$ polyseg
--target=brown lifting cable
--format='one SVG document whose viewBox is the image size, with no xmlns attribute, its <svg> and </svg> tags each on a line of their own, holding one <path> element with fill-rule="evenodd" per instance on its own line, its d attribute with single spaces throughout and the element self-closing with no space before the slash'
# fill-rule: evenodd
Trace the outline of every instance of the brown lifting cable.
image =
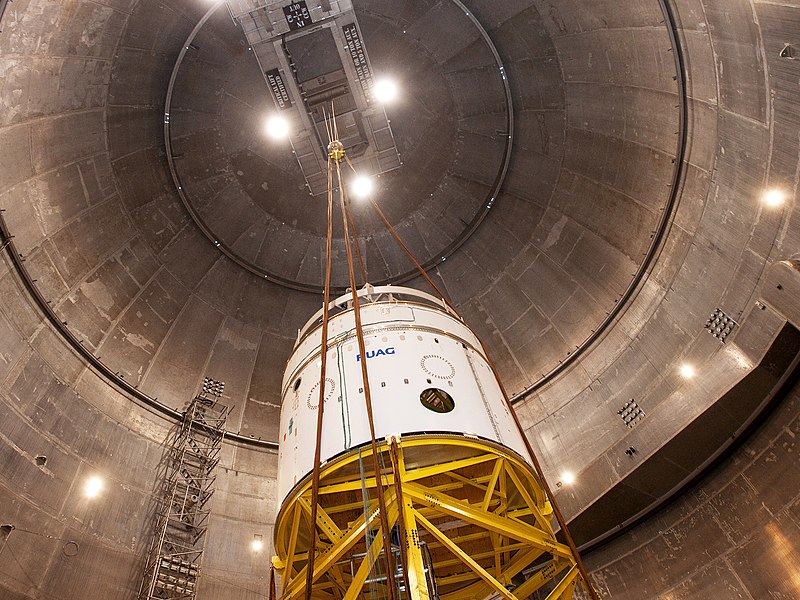
<svg viewBox="0 0 800 600">
<path fill-rule="evenodd" d="M 407 549 L 405 543 L 407 539 L 403 509 L 403 501 L 402 486 L 399 477 L 397 455 L 397 446 L 396 441 L 393 437 L 390 444 L 390 457 L 393 470 L 395 492 L 397 499 L 398 511 L 398 521 L 397 521 L 400 543 L 400 560 L 404 578 L 407 584 L 408 563 L 407 556 Z M 349 210 L 350 206 L 349 201 L 346 204 L 348 211 L 347 218 L 350 226 L 354 228 L 354 220 Z M 362 264 L 362 272 L 365 283 L 367 282 L 366 272 Z M 357 231 L 354 230 L 353 239 L 357 241 Z M 348 200 L 347 196 L 345 192 L 345 199 Z M 357 250 L 358 252 L 358 247 L 355 241 Z M 360 258 L 360 251 L 358 255 Z"/>
<path fill-rule="evenodd" d="M 349 232 L 347 214 L 344 197 L 344 189 L 339 162 L 337 160 L 335 164 L 340 190 L 340 201 L 348 266 L 349 279 L 352 297 L 356 333 L 358 344 L 367 415 L 370 432 L 371 446 L 376 484 L 376 490 L 379 507 L 379 515 L 382 533 L 387 574 L 388 595 L 391 600 L 395 598 L 395 584 L 394 571 L 391 564 L 391 535 L 389 530 L 383 485 L 383 477 L 379 462 L 378 449 L 375 437 L 375 430 L 369 381 L 368 375 L 366 354 L 357 289 L 356 288 L 352 250 L 349 243 Z"/>
<path fill-rule="evenodd" d="M 270 567 L 269 590 L 269 600 L 277 600 L 277 595 L 275 577 L 275 568 L 272 564 Z"/>
<path fill-rule="evenodd" d="M 601 600 L 599 595 L 590 581 L 582 560 L 562 514 L 549 485 L 546 480 L 540 463 L 537 458 L 514 409 L 494 363 L 491 358 L 484 343 L 476 333 L 476 335 L 484 355 L 500 387 L 504 401 L 515 423 L 533 463 L 534 467 L 546 494 L 549 499 L 558 523 L 575 560 L 586 590 L 593 600 Z M 458 312 L 416 259 L 374 200 L 368 198 L 373 208 L 425 280 L 442 299 L 451 310 L 463 320 Z M 355 173 L 355 168 L 346 157 L 349 166 Z"/>
<path fill-rule="evenodd" d="M 347 218 L 348 224 L 352 232 L 351 238 L 356 251 L 356 256 L 359 264 L 363 285 L 368 283 L 366 269 L 362 254 L 358 240 L 358 231 L 355 225 L 355 222 L 349 209 L 350 205 L 349 199 L 345 191 L 345 203 L 348 209 L 347 214 Z M 340 180 L 340 186 L 344 192 L 343 183 Z"/>
<path fill-rule="evenodd" d="M 312 481 L 310 544 L 307 561 L 306 586 L 305 600 L 310 600 L 313 581 L 313 574 L 316 546 L 316 524 L 320 479 L 321 444 L 325 395 L 330 294 L 330 285 L 332 266 L 332 210 L 333 202 L 331 157 L 328 161 L 328 185 L 326 258 L 321 339 L 321 365 L 316 436 Z M 286 577 L 292 575 L 287 572 Z"/>
</svg>

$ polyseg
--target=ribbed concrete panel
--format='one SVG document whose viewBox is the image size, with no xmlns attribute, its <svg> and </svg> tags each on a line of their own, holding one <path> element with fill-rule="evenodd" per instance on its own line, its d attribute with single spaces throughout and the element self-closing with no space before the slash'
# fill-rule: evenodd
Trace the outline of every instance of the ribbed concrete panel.
<svg viewBox="0 0 800 600">
<path fill-rule="evenodd" d="M 465 3 L 487 30 L 504 63 L 515 109 L 514 143 L 507 177 L 485 220 L 464 245 L 431 273 L 487 342 L 531 438 L 553 482 L 567 468 L 579 475 L 576 488 L 557 488 L 566 512 L 573 517 L 636 475 L 642 464 L 734 387 L 763 356 L 782 324 L 780 309 L 756 307 L 770 262 L 800 257 L 800 216 L 796 203 L 800 124 L 797 101 L 798 62 L 778 56 L 799 28 L 800 10 L 786 3 L 706 0 L 674 1 L 687 60 L 689 101 L 687 163 L 672 221 L 647 273 L 609 328 L 583 353 L 578 349 L 617 305 L 641 264 L 669 198 L 678 128 L 678 100 L 670 42 L 657 1 L 471 1 Z M 178 52 L 208 5 L 200 1 L 15 1 L 6 7 L 0 40 L 0 207 L 22 264 L 58 321 L 122 380 L 179 409 L 208 372 L 228 381 L 236 431 L 255 439 L 276 439 L 280 372 L 299 326 L 319 307 L 320 297 L 267 282 L 224 256 L 191 220 L 174 188 L 163 145 L 163 109 L 168 81 Z M 148 504 L 163 438 L 172 422 L 148 411 L 92 369 L 48 323 L 11 265 L 0 263 L 0 507 L 0 520 L 37 534 L 14 531 L 8 548 L 21 563 L 0 561 L 0 596 L 14 598 L 131 598 L 141 565 Z M 507 134 L 497 66 L 460 11 L 450 1 L 371 1 L 358 3 L 374 67 L 395 71 L 403 89 L 415 90 L 391 114 L 407 172 L 380 202 L 415 253 L 431 255 L 462 232 L 490 191 L 494 171 L 480 153 L 496 158 Z M 181 69 L 175 163 L 192 182 L 200 214 L 226 236 L 237 256 L 300 281 L 322 280 L 322 205 L 296 202 L 295 158 L 261 138 L 254 124 L 270 103 L 252 58 L 224 11 L 218 11 Z M 759 597 L 786 573 L 755 570 L 753 556 L 770 556 L 779 540 L 797 538 L 788 490 L 795 475 L 769 459 L 792 446 L 786 436 L 729 484 L 715 483 L 699 496 L 628 538 L 642 552 L 615 554 L 598 576 L 610 597 Z M 253 555 L 245 548 L 255 533 L 269 539 L 273 510 L 274 455 L 228 444 L 212 530 L 214 534 L 204 591 L 211 599 L 264 592 L 268 553 Z M 355 207 L 368 269 L 382 277 L 409 269 L 405 259 L 367 207 Z M 703 323 L 719 307 L 740 323 L 725 347 L 705 331 Z M 85 477 L 99 470 L 107 476 L 108 496 L 94 505 L 79 496 Z M 702 440 L 661 465 L 664 472 L 689 474 L 688 454 L 708 449 Z M 616 412 L 631 397 L 647 412 L 643 423 L 629 430 Z M 707 440 L 724 440 L 735 424 L 723 413 L 708 431 Z M 629 487 L 636 503 L 657 498 L 657 481 Z M 783 189 L 787 202 L 776 209 L 760 203 L 764 188 Z M 336 279 L 345 281 L 343 244 L 335 241 Z M 684 361 L 699 373 L 687 382 L 677 372 Z M 77 540 L 80 552 L 68 557 L 63 540 Z M 753 530 L 742 528 L 742 514 L 758 516 Z M 542 377 L 565 364 L 563 373 L 541 385 Z M 642 589 L 630 586 L 631 575 L 649 582 Z M 49 456 L 44 469 L 35 464 L 39 454 Z"/>
<path fill-rule="evenodd" d="M 616 599 L 651 598 L 666 594 L 679 598 L 762 598 L 777 594 L 791 596 L 797 593 L 796 581 L 787 575 L 787 557 L 796 555 L 797 525 L 797 486 L 792 483 L 800 477 L 795 456 L 799 393 L 795 390 L 751 440 L 730 459 L 692 489 L 677 503 L 589 558 L 589 566 L 604 597 Z M 701 561 L 694 552 L 695 546 L 704 548 Z"/>
<path fill-rule="evenodd" d="M 191 296 L 174 322 L 170 332 L 161 344 L 149 368 L 143 377 L 141 388 L 149 395 L 171 405 L 176 409 L 184 409 L 183 405 L 202 381 L 202 374 L 208 362 L 209 354 L 224 319 L 223 315 L 195 296 Z"/>
</svg>

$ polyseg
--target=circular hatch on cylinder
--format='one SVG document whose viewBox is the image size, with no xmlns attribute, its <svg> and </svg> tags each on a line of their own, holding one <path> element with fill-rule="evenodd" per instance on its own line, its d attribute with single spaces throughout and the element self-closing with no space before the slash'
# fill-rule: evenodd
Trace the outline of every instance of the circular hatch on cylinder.
<svg viewBox="0 0 800 600">
<path fill-rule="evenodd" d="M 426 408 L 434 412 L 441 413 L 449 413 L 454 409 L 455 405 L 453 398 L 445 391 L 438 388 L 429 388 L 424 390 L 420 395 L 420 403 Z"/>
</svg>

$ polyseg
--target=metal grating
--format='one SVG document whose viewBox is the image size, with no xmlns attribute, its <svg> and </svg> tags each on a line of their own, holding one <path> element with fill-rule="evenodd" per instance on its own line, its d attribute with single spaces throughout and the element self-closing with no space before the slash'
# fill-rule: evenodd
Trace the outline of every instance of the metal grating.
<svg viewBox="0 0 800 600">
<path fill-rule="evenodd" d="M 641 407 L 640 408 L 635 400 L 632 398 L 627 402 L 616 412 L 622 419 L 628 428 L 632 428 L 642 420 L 646 414 Z"/>
<path fill-rule="evenodd" d="M 732 332 L 737 325 L 737 323 L 723 311 L 719 308 L 716 308 L 705 324 L 705 328 L 710 334 L 716 338 L 718 338 L 721 343 L 725 343 L 726 339 Z"/>
<path fill-rule="evenodd" d="M 205 377 L 201 392 L 191 401 L 178 426 L 167 440 L 164 461 L 164 477 L 156 507 L 156 527 L 139 593 L 138 600 L 175 599 L 195 599 L 210 512 L 209 501 L 213 495 L 215 477 L 213 472 L 219 460 L 221 444 L 224 437 L 228 408 L 218 402 L 224 390 L 224 383 Z"/>
</svg>

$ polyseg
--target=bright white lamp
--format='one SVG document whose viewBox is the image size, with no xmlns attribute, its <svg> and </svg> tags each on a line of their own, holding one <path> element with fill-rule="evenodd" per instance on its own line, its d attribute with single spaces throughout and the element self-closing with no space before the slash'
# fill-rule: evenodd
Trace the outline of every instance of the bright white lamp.
<svg viewBox="0 0 800 600">
<path fill-rule="evenodd" d="M 778 206 L 782 204 L 785 198 L 784 193 L 780 190 L 776 189 L 772 189 L 764 193 L 763 198 L 764 203 L 769 206 L 774 207 Z"/>
<path fill-rule="evenodd" d="M 285 139 L 289 134 L 289 123 L 285 118 L 279 115 L 273 115 L 267 119 L 266 126 L 266 131 L 269 136 L 274 139 Z"/>
<path fill-rule="evenodd" d="M 380 103 L 389 103 L 396 99 L 398 92 L 397 84 L 392 80 L 383 78 L 374 82 L 372 91 L 374 99 Z"/>
<path fill-rule="evenodd" d="M 374 188 L 373 182 L 369 177 L 363 176 L 358 176 L 351 182 L 351 191 L 354 196 L 358 198 L 364 198 L 370 195 Z"/>
<path fill-rule="evenodd" d="M 92 476 L 86 481 L 85 488 L 85 495 L 89 498 L 93 498 L 97 497 L 102 490 L 103 486 L 103 482 L 101 478 L 97 476 Z"/>
</svg>

